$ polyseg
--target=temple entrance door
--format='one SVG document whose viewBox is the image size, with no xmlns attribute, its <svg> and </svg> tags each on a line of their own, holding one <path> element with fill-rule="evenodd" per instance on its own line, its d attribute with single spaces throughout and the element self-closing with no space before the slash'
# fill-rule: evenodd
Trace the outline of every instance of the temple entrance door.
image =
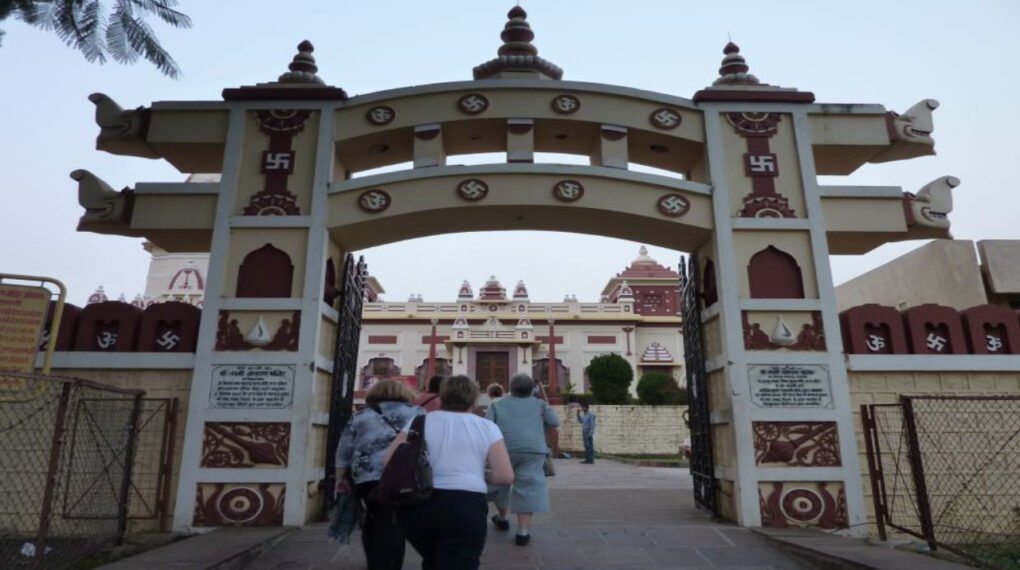
<svg viewBox="0 0 1020 570">
<path fill-rule="evenodd" d="M 505 389 L 508 389 L 509 371 L 509 354 L 505 352 L 478 352 L 476 355 L 476 368 L 475 375 L 481 389 L 484 392 L 490 384 L 496 383 L 500 385 Z"/>
</svg>

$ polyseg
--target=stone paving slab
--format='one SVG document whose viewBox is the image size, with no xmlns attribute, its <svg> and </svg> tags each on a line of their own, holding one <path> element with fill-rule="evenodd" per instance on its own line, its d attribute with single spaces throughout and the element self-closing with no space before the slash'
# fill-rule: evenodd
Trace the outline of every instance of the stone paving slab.
<svg viewBox="0 0 1020 570">
<path fill-rule="evenodd" d="M 557 460 L 557 476 L 548 479 L 552 496 L 553 512 L 535 515 L 531 544 L 523 548 L 513 544 L 513 531 L 501 532 L 490 526 L 481 568 L 494 570 L 571 569 L 596 570 L 655 569 L 804 570 L 809 568 L 746 529 L 712 522 L 709 516 L 693 507 L 691 477 L 686 469 L 652 468 L 599 461 L 594 465 L 581 465 L 575 460 Z M 353 535 L 350 546 L 327 542 L 325 525 L 317 525 L 295 532 L 246 567 L 255 570 L 316 570 L 328 568 L 359 570 L 366 568 L 359 537 Z M 404 569 L 420 569 L 420 558 L 408 545 Z"/>
<path fill-rule="evenodd" d="M 243 568 L 251 560 L 273 545 L 287 534 L 287 529 L 279 528 L 222 528 L 209 533 L 188 538 L 100 567 L 101 570 L 148 570 L 159 569 L 182 570 L 205 570 L 215 568 Z"/>
</svg>

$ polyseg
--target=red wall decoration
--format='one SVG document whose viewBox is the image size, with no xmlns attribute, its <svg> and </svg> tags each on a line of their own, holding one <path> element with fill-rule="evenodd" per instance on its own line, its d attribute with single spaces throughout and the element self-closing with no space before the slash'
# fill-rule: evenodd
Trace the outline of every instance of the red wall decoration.
<svg viewBox="0 0 1020 570">
<path fill-rule="evenodd" d="M 291 427 L 289 422 L 205 422 L 201 466 L 205 468 L 284 467 L 288 466 L 289 446 Z"/>
<path fill-rule="evenodd" d="M 839 441 L 836 422 L 752 422 L 756 465 L 777 464 L 784 466 L 824 467 L 841 466 L 841 457 L 839 447 Z"/>
<path fill-rule="evenodd" d="M 80 313 L 78 330 L 75 338 L 74 351 L 94 351 L 127 352 L 134 350 L 141 310 L 127 303 L 113 301 L 89 304 Z"/>
<path fill-rule="evenodd" d="M 751 298 L 766 299 L 804 299 L 804 290 L 801 269 L 793 257 L 770 244 L 768 247 L 758 252 L 751 257 L 748 267 L 748 273 Z"/>
<path fill-rule="evenodd" d="M 200 483 L 197 489 L 195 510 L 193 522 L 195 527 L 234 526 L 282 526 L 285 495 L 285 485 L 281 483 L 258 483 L 242 484 L 220 483 Z"/>
<path fill-rule="evenodd" d="M 994 305 L 981 305 L 965 310 L 961 314 L 970 352 L 974 354 L 1020 354 L 1020 323 L 1015 312 L 1006 307 Z"/>
<path fill-rule="evenodd" d="M 268 244 L 248 254 L 243 261 L 238 272 L 236 296 L 240 298 L 286 298 L 291 297 L 291 292 L 294 267 L 287 253 Z"/>
<path fill-rule="evenodd" d="M 179 302 L 154 303 L 146 308 L 141 317 L 138 336 L 137 351 L 142 352 L 194 352 L 196 347 L 201 310 L 190 304 Z"/>
<path fill-rule="evenodd" d="M 703 272 L 702 296 L 705 308 L 712 306 L 718 301 L 718 295 L 714 262 L 710 259 L 706 259 Z"/>
<path fill-rule="evenodd" d="M 843 311 L 840 316 L 845 352 L 852 354 L 908 354 L 909 350 L 903 321 L 900 314 L 895 308 L 876 304 L 865 304 Z"/>
<path fill-rule="evenodd" d="M 299 343 L 300 323 L 300 311 L 292 312 L 292 318 L 282 320 L 271 341 L 266 345 L 259 347 L 248 343 L 240 329 L 236 319 L 230 319 L 229 312 L 221 311 L 219 316 L 216 340 L 215 351 L 245 351 L 257 348 L 267 351 L 297 351 Z"/>
<path fill-rule="evenodd" d="M 950 307 L 933 304 L 925 304 L 907 309 L 902 313 L 911 352 L 915 354 L 966 354 L 967 347 L 960 316 L 957 310 Z"/>
<path fill-rule="evenodd" d="M 73 304 L 65 303 L 62 311 L 60 324 L 55 347 L 55 351 L 68 351 L 73 350 L 75 337 L 78 327 L 79 320 L 82 309 Z M 55 300 L 50 303 L 41 341 L 39 347 L 39 351 L 45 351 L 50 336 L 54 310 L 57 304 Z"/>
<path fill-rule="evenodd" d="M 332 258 L 328 258 L 326 262 L 325 268 L 323 300 L 326 304 L 332 307 L 336 298 L 339 296 L 339 290 L 336 286 L 336 272 L 335 265 Z"/>
<path fill-rule="evenodd" d="M 759 494 L 762 526 L 778 528 L 797 527 L 817 527 L 823 529 L 847 528 L 848 524 L 846 498 L 842 484 L 837 482 L 806 482 L 802 483 L 780 482 L 759 484 Z"/>
</svg>

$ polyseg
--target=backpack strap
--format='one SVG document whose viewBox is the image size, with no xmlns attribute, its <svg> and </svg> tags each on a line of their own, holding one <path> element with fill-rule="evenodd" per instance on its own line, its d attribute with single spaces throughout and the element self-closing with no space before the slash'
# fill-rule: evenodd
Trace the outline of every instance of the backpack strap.
<svg viewBox="0 0 1020 570">
<path fill-rule="evenodd" d="M 387 418 L 383 413 L 380 408 L 376 403 L 369 407 L 380 416 L 396 433 L 400 433 L 402 431 L 400 427 L 396 425 Z"/>
<path fill-rule="evenodd" d="M 408 440 L 411 441 L 420 437 L 424 438 L 425 421 L 426 415 L 422 414 L 413 418 L 408 431 Z"/>
</svg>

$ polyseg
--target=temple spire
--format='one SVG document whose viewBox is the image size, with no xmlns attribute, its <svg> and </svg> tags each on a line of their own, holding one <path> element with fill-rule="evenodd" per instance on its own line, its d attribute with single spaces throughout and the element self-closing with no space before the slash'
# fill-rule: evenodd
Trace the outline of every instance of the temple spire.
<svg viewBox="0 0 1020 570">
<path fill-rule="evenodd" d="M 731 41 L 726 44 L 723 51 L 724 55 L 719 71 L 720 77 L 715 80 L 713 85 L 759 85 L 760 82 L 757 77 L 749 73 L 749 68 L 744 57 L 740 53 L 740 47 Z"/>
<path fill-rule="evenodd" d="M 318 70 L 313 54 L 314 46 L 309 40 L 304 40 L 297 46 L 298 52 L 293 58 L 288 67 L 289 71 L 279 76 L 278 83 L 308 83 L 321 85 L 325 84 L 323 80 L 316 75 Z"/>
<path fill-rule="evenodd" d="M 740 46 L 729 40 L 723 50 L 724 56 L 718 71 L 719 75 L 710 86 L 695 93 L 692 99 L 696 102 L 706 101 L 751 102 L 786 102 L 809 103 L 814 102 L 814 94 L 810 92 L 803 92 L 793 88 L 786 88 L 761 82 L 756 76 L 750 73 L 750 68 L 740 50 Z"/>
<path fill-rule="evenodd" d="M 551 79 L 561 79 L 563 72 L 561 68 L 538 56 L 538 49 L 531 43 L 535 36 L 527 20 L 527 12 L 518 5 L 507 13 L 508 20 L 500 36 L 504 43 L 498 50 L 497 57 L 474 68 L 473 75 L 475 79 L 502 78 L 506 72 L 512 76 L 530 75 Z"/>
</svg>

